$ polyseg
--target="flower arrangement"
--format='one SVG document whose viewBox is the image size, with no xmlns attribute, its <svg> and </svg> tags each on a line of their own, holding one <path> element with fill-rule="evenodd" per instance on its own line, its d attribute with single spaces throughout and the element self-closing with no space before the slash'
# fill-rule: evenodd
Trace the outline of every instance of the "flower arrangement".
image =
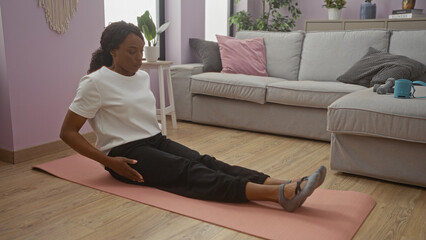
<svg viewBox="0 0 426 240">
<path fill-rule="evenodd" d="M 344 0 L 324 0 L 325 5 L 322 5 L 322 7 L 331 8 L 335 8 L 340 9 L 344 8 L 347 2 Z M 365 0 L 367 1 L 369 1 L 367 0 Z M 372 0 L 369 0 L 370 1 Z"/>
</svg>

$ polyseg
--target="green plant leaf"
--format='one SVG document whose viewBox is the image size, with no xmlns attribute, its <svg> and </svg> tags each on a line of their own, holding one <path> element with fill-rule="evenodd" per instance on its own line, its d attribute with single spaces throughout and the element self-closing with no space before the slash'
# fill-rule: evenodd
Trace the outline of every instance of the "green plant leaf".
<svg viewBox="0 0 426 240">
<path fill-rule="evenodd" d="M 165 23 L 158 28 L 157 34 L 161 34 L 163 32 L 169 27 L 170 23 L 171 22 L 167 22 Z"/>
<path fill-rule="evenodd" d="M 251 15 L 249 12 L 243 11 L 241 11 L 234 14 L 234 15 L 230 17 L 230 25 L 235 24 L 237 28 L 237 31 L 244 30 L 254 30 L 256 25 L 252 20 Z"/>
<path fill-rule="evenodd" d="M 344 8 L 347 2 L 345 1 L 347 0 L 324 0 L 324 3 L 326 4 L 322 5 L 322 7 L 331 8 L 335 8 L 340 9 Z"/>
<path fill-rule="evenodd" d="M 148 46 L 151 46 L 151 40 L 153 40 L 155 36 L 155 35 L 153 36 L 151 35 L 147 26 L 145 25 L 142 26 L 143 30 L 143 33 L 145 37 L 148 42 Z"/>
<path fill-rule="evenodd" d="M 150 46 L 154 44 L 154 40 L 152 43 L 151 41 L 155 38 L 157 33 L 156 31 L 156 27 L 149 12 L 150 11 L 145 11 L 145 12 L 142 16 L 137 18 L 138 22 L 138 26 L 141 30 L 143 34 L 148 42 L 149 47 Z"/>
</svg>

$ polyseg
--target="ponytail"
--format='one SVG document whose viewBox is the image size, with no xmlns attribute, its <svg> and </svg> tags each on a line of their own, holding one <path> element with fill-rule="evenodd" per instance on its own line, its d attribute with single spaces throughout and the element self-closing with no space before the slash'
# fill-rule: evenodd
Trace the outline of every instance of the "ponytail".
<svg viewBox="0 0 426 240">
<path fill-rule="evenodd" d="M 99 69 L 103 66 L 107 66 L 108 67 L 112 65 L 113 61 L 111 54 L 108 52 L 107 52 L 101 48 L 100 48 L 93 52 L 92 54 L 92 58 L 91 60 L 89 69 L 87 73 L 89 74 Z"/>
</svg>

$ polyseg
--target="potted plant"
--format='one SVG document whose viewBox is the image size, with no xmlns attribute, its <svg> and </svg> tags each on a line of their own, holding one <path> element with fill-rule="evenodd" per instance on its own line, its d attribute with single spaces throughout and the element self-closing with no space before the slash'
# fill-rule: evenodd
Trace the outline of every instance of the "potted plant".
<svg viewBox="0 0 426 240">
<path fill-rule="evenodd" d="M 229 18 L 230 25 L 235 24 L 237 28 L 237 31 L 244 30 L 252 30 L 271 31 L 288 32 L 292 30 L 295 26 L 295 19 L 299 19 L 301 12 L 296 1 L 294 4 L 292 0 L 262 0 L 262 14 L 259 19 L 254 22 L 251 15 L 249 12 L 243 11 L 237 12 Z M 292 16 L 285 16 L 280 13 L 280 9 L 286 8 L 291 15 Z M 236 0 L 235 4 L 237 4 L 241 0 Z"/>
<path fill-rule="evenodd" d="M 361 4 L 360 9 L 360 19 L 375 19 L 376 17 L 376 4 L 371 4 L 372 0 L 365 0 L 365 3 Z"/>
<path fill-rule="evenodd" d="M 145 13 L 139 17 L 137 17 L 138 26 L 141 31 L 143 34 L 149 46 L 145 46 L 144 49 L 146 60 L 149 62 L 156 62 L 159 57 L 159 48 L 157 45 L 159 36 L 163 32 L 169 27 L 170 23 L 171 22 L 167 22 L 162 25 L 157 29 L 155 25 L 149 12 L 150 11 L 145 11 Z"/>
<path fill-rule="evenodd" d="M 341 18 L 341 9 L 345 7 L 346 3 L 346 1 L 344 0 L 324 0 L 324 4 L 325 3 L 322 7 L 326 7 L 328 10 L 328 14 L 329 20 L 337 20 Z"/>
</svg>

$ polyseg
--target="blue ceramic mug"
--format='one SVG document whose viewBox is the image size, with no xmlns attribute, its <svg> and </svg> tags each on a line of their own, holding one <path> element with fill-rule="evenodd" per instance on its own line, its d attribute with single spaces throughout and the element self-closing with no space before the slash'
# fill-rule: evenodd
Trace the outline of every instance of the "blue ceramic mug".
<svg viewBox="0 0 426 240">
<path fill-rule="evenodd" d="M 395 81 L 395 85 L 394 96 L 396 98 L 405 98 L 407 99 L 413 96 L 414 92 L 414 89 L 411 81 L 406 79 L 400 79 Z M 412 91 L 413 89 L 413 93 Z"/>
</svg>

